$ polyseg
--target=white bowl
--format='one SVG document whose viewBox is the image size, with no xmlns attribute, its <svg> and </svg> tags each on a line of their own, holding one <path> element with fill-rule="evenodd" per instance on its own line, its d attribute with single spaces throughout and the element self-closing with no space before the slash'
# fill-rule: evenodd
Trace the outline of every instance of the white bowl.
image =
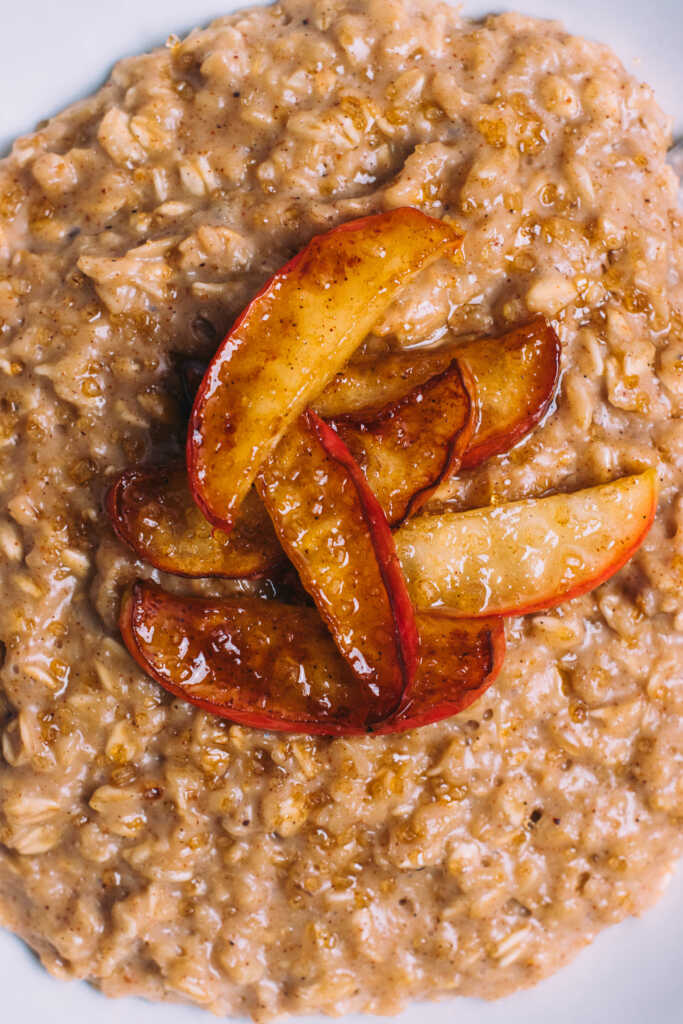
<svg viewBox="0 0 683 1024">
<path fill-rule="evenodd" d="M 117 59 L 162 43 L 171 32 L 179 34 L 246 3 L 215 0 L 68 0 L 5 0 L 1 23 L 0 82 L 0 152 L 18 135 L 31 129 L 37 121 L 97 88 Z M 402 1024 L 563 1024 L 680 1024 L 683 1020 L 683 874 L 679 871 L 659 905 L 642 919 L 629 920 L 606 931 L 569 966 L 534 989 L 493 1004 L 471 999 L 452 999 L 436 1004 L 414 1005 L 396 1020 Z M 663 108 L 674 117 L 675 130 L 683 136 L 683 0 L 521 0 L 508 3 L 529 13 L 562 20 L 569 30 L 609 43 L 631 72 L 653 85 Z M 212 1019 L 198 1009 L 146 1003 L 132 999 L 109 1001 L 84 983 L 64 983 L 51 979 L 21 942 L 0 930 L 0 1021 L 15 1024 L 156 1024 L 194 1024 Z M 466 14 L 479 15 L 489 9 L 483 3 L 465 0 Z M 368 1024 L 371 1018 L 345 1017 L 343 1024 Z M 306 1018 L 312 1024 L 324 1018 Z"/>
</svg>

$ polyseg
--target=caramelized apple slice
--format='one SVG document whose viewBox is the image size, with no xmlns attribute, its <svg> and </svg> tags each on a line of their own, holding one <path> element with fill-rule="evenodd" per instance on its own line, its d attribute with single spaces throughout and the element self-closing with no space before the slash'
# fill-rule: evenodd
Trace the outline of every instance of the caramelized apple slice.
<svg viewBox="0 0 683 1024">
<path fill-rule="evenodd" d="M 398 401 L 412 389 L 417 389 L 430 378 L 443 372 L 456 356 L 474 380 L 479 410 L 479 421 L 462 463 L 464 468 L 473 466 L 492 456 L 508 449 L 533 429 L 546 412 L 554 395 L 559 373 L 560 343 L 551 325 L 542 317 L 534 318 L 498 337 L 477 339 L 464 345 L 451 344 L 437 349 L 390 353 L 378 359 L 365 359 L 350 363 L 339 372 L 312 405 L 321 416 L 335 421 L 348 416 L 360 421 L 373 418 L 382 406 Z"/>
<path fill-rule="evenodd" d="M 458 358 L 470 371 L 476 384 L 480 416 L 476 432 L 462 462 L 463 469 L 472 467 L 499 453 L 506 451 L 532 430 L 545 414 L 554 396 L 559 375 L 561 347 L 555 331 L 543 317 L 535 318 L 497 338 L 476 340 L 460 348 Z"/>
<path fill-rule="evenodd" d="M 253 491 L 248 494 L 230 534 L 211 526 L 192 499 L 183 464 L 164 467 L 138 467 L 122 472 L 108 491 L 107 508 L 116 533 L 140 556 L 161 570 L 188 576 L 254 577 L 267 573 L 283 556 L 264 505 Z M 455 362 L 443 372 L 357 426 L 351 417 L 340 421 L 340 433 L 360 462 L 370 485 L 392 523 L 417 509 L 445 476 L 457 470 L 471 435 L 474 421 L 474 405 L 470 398 L 471 382 L 466 389 L 460 369 Z"/>
<path fill-rule="evenodd" d="M 460 619 L 437 613 L 420 613 L 418 617 L 421 656 L 419 669 L 413 684 L 404 697 L 401 708 L 374 731 L 381 733 L 395 733 L 436 722 L 459 713 L 476 701 L 494 681 L 502 666 L 505 652 L 505 636 L 502 620 L 498 618 L 475 619 Z"/>
<path fill-rule="evenodd" d="M 396 699 L 366 684 L 345 665 L 316 610 L 252 598 L 210 599 L 172 595 L 153 584 L 138 582 L 123 600 L 119 625 L 127 648 L 143 670 L 168 691 L 212 713 L 254 728 L 335 735 L 362 732 L 392 709 Z"/>
<path fill-rule="evenodd" d="M 366 410 L 361 416 L 349 415 L 335 419 L 332 424 L 342 438 L 361 467 L 390 524 L 394 525 L 420 508 L 443 480 L 458 470 L 477 421 L 474 384 L 467 370 L 462 370 L 457 360 L 453 360 L 445 370 L 414 388 L 400 399 L 372 412 Z"/>
<path fill-rule="evenodd" d="M 352 360 L 338 372 L 323 391 L 310 404 L 320 416 L 331 421 L 347 416 L 361 420 L 365 415 L 372 416 L 388 404 L 399 401 L 411 391 L 447 369 L 458 354 L 459 345 L 449 344 L 439 348 L 401 351 L 390 351 L 380 356 L 365 356 Z"/>
<path fill-rule="evenodd" d="M 421 609 L 441 609 L 463 617 L 527 613 L 555 606 L 561 602 L 588 592 L 617 572 L 635 552 L 651 526 L 657 505 L 657 478 L 654 469 L 569 494 L 560 494 L 474 510 L 422 516 L 403 525 L 395 535 L 397 548 L 415 605 Z"/>
<path fill-rule="evenodd" d="M 422 269 L 457 247 L 461 238 L 447 225 L 408 207 L 350 222 L 314 239 L 268 283 L 244 311 L 219 348 L 204 377 L 193 406 L 188 433 L 187 458 L 189 476 L 195 499 L 209 520 L 228 531 L 260 467 L 274 451 L 287 428 L 349 358 L 401 288 Z"/>
<path fill-rule="evenodd" d="M 176 463 L 169 466 L 141 466 L 122 471 L 108 490 L 106 502 L 108 514 L 116 534 L 143 559 L 162 571 L 192 577 L 216 576 L 238 578 L 263 576 L 284 560 L 284 555 L 264 506 L 254 491 L 249 492 L 239 512 L 235 526 L 229 536 L 210 525 L 192 499 L 184 464 Z"/>
<path fill-rule="evenodd" d="M 414 683 L 397 716 L 386 719 L 388 700 L 349 670 L 315 610 L 252 598 L 210 599 L 172 595 L 154 584 L 138 582 L 124 598 L 120 618 L 121 633 L 128 650 L 143 670 L 173 694 L 209 712 L 253 728 L 330 735 L 398 732 L 442 719 L 463 710 L 483 693 L 499 670 L 504 651 L 504 634 L 499 620 L 481 620 L 475 623 L 427 613 L 419 617 L 425 655 Z"/>
<path fill-rule="evenodd" d="M 381 360 L 365 360 L 346 366 L 315 401 L 319 412 L 333 418 L 367 474 L 392 522 L 413 511 L 429 496 L 439 449 L 435 439 L 453 442 L 448 460 L 445 447 L 441 449 L 444 460 L 435 482 L 455 471 L 469 427 L 457 434 L 458 402 L 442 401 L 443 415 L 439 416 L 437 395 L 458 384 L 457 375 L 447 378 L 455 351 L 474 378 L 480 415 L 478 425 L 461 461 L 467 467 L 512 445 L 541 419 L 554 394 L 559 362 L 559 342 L 552 328 L 540 316 L 500 337 L 434 350 L 390 354 Z M 128 529 L 116 514 L 113 522 L 121 538 L 159 568 L 187 575 L 259 575 L 267 570 L 278 551 L 263 510 L 251 494 L 248 508 L 237 520 L 238 538 L 203 525 L 191 505 L 186 513 L 186 495 L 170 500 L 150 487 L 149 498 L 164 507 L 163 529 L 156 533 L 143 525 L 145 501 L 137 521 L 146 538 L 135 539 L 130 509 Z M 404 450 L 403 413 L 414 410 L 413 427 L 417 426 L 423 410 L 411 407 L 409 399 L 421 398 L 424 391 L 431 399 L 436 429 L 413 434 L 411 444 Z M 199 384 L 207 366 L 193 360 L 184 362 L 182 371 L 189 392 Z M 243 530 L 254 561 L 235 559 L 236 551 L 244 549 Z M 263 548 L 257 554 L 259 530 L 263 529 Z M 154 550 L 145 548 L 149 539 L 154 540 Z M 162 513 L 152 510 L 152 519 Z M 189 534 L 183 537 L 183 523 Z M 173 550 L 165 550 L 166 541 Z"/>
<path fill-rule="evenodd" d="M 418 644 L 414 613 L 396 554 L 393 538 L 384 513 L 345 444 L 332 428 L 309 410 L 292 425 L 272 457 L 263 467 L 257 478 L 257 489 L 271 517 L 278 538 L 297 571 L 302 584 L 314 600 L 337 645 L 358 678 L 396 706 L 416 671 Z"/>
</svg>

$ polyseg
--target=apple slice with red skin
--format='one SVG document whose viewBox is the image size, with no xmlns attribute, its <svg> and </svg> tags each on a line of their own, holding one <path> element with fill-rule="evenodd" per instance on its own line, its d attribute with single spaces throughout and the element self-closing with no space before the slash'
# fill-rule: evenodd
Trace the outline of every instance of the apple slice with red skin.
<svg viewBox="0 0 683 1024">
<path fill-rule="evenodd" d="M 444 371 L 457 356 L 459 348 L 457 344 L 450 343 L 441 347 L 411 350 L 390 350 L 380 355 L 355 357 L 340 370 L 321 393 L 311 402 L 311 406 L 323 418 L 331 422 L 349 416 L 362 423 L 364 417 L 372 418 L 383 408 L 391 403 L 398 402 L 413 390 Z"/>
<path fill-rule="evenodd" d="M 419 619 L 426 654 L 413 684 L 397 716 L 386 716 L 391 702 L 358 679 L 342 659 L 316 610 L 252 598 L 209 599 L 171 595 L 152 583 L 137 582 L 124 598 L 119 623 L 125 644 L 138 665 L 169 692 L 209 712 L 253 728 L 327 735 L 400 732 L 458 713 L 478 698 L 496 677 L 504 653 L 504 633 L 499 620 L 481 620 L 473 624 L 427 613 Z"/>
<path fill-rule="evenodd" d="M 458 360 L 453 360 L 443 371 L 412 389 L 409 393 L 377 410 L 337 417 L 331 424 L 347 445 L 361 467 L 370 486 L 392 526 L 413 514 L 426 502 L 442 481 L 458 471 L 478 420 L 475 386 L 468 370 L 461 367 Z"/>
<path fill-rule="evenodd" d="M 344 367 L 312 404 L 322 417 L 335 422 L 351 419 L 358 423 L 371 422 L 383 406 L 400 401 L 408 393 L 444 371 L 455 357 L 473 379 L 479 408 L 479 420 L 462 462 L 462 468 L 472 467 L 510 448 L 531 431 L 546 413 L 554 396 L 559 375 L 561 346 L 554 329 L 543 317 L 537 316 L 499 336 L 480 338 L 464 344 L 451 344 L 434 349 L 390 353 L 380 358 L 359 360 Z"/>
<path fill-rule="evenodd" d="M 392 526 L 416 512 L 427 500 L 442 481 L 458 471 L 478 420 L 475 398 L 475 385 L 469 370 L 454 359 L 443 370 L 380 408 L 364 408 L 356 413 L 341 414 L 329 421 L 345 442 L 358 462 Z M 199 370 L 193 365 L 188 368 L 188 386 Z"/>
<path fill-rule="evenodd" d="M 414 612 L 397 558 L 392 534 L 385 516 L 361 470 L 338 434 L 309 409 L 292 425 L 280 443 L 273 458 L 269 459 L 258 474 L 256 485 L 282 546 L 298 573 L 303 587 L 313 598 L 338 647 L 356 675 L 377 692 L 392 695 L 396 705 L 414 677 L 418 658 L 418 640 Z"/>
<path fill-rule="evenodd" d="M 548 410 L 556 391 L 560 368 L 561 346 L 556 332 L 543 317 L 536 317 L 496 338 L 483 338 L 461 346 L 458 352 L 459 361 L 470 370 L 476 385 L 480 416 L 478 426 L 462 461 L 462 469 L 471 468 L 509 449 L 532 431 Z"/>
<path fill-rule="evenodd" d="M 229 532 L 260 467 L 272 455 L 288 427 L 347 361 L 406 282 L 439 258 L 454 252 L 462 239 L 450 226 L 409 207 L 349 222 L 313 240 L 269 281 L 243 312 L 216 352 L 196 396 L 188 429 L 187 466 L 195 499 L 209 521 Z"/>
<path fill-rule="evenodd" d="M 372 420 L 382 408 L 400 401 L 408 393 L 444 371 L 456 356 L 469 371 L 474 380 L 480 412 L 479 422 L 464 459 L 463 468 L 478 465 L 487 458 L 507 450 L 533 429 L 546 413 L 555 393 L 560 369 L 561 344 L 554 329 L 542 316 L 536 316 L 501 335 L 473 340 L 464 344 L 449 344 L 439 348 L 388 353 L 378 358 L 365 358 L 350 362 L 336 374 L 324 391 L 310 403 L 321 417 L 331 421 L 351 417 L 360 424 L 365 419 Z M 183 378 L 188 394 L 193 395 L 207 367 L 197 361 L 189 361 L 183 368 Z"/>
<path fill-rule="evenodd" d="M 316 401 L 318 409 L 331 417 L 350 444 L 393 523 L 407 512 L 411 515 L 431 493 L 430 476 L 437 462 L 436 433 L 447 441 L 458 406 L 444 404 L 446 413 L 435 422 L 435 433 L 416 434 L 417 446 L 429 441 L 424 464 L 414 445 L 407 449 L 397 448 L 396 441 L 403 442 L 401 413 L 413 411 L 417 422 L 422 410 L 410 408 L 409 397 L 420 398 L 422 387 L 428 392 L 433 382 L 450 383 L 439 379 L 453 362 L 453 353 L 458 352 L 465 375 L 468 367 L 474 377 L 480 416 L 474 435 L 463 455 L 462 446 L 469 427 L 453 438 L 449 458 L 445 455 L 435 482 L 455 472 L 459 458 L 466 467 L 511 445 L 538 422 L 547 409 L 555 389 L 559 364 L 559 342 L 553 330 L 540 316 L 498 338 L 478 340 L 464 345 L 420 352 L 393 353 L 378 361 L 366 360 L 347 366 Z M 133 481 L 119 484 L 116 499 L 126 509 L 123 516 L 112 500 L 112 520 L 119 537 L 159 569 L 190 576 L 252 576 L 267 573 L 277 556 L 277 546 L 265 514 L 252 491 L 247 498 L 248 507 L 237 518 L 235 537 L 201 523 L 182 487 L 173 485 L 169 495 L 162 493 L 166 483 L 161 476 L 157 494 L 150 478 L 149 501 L 160 506 L 151 513 L 163 521 L 156 533 L 144 523 L 146 500 L 134 515 L 121 493 Z M 195 387 L 206 367 L 193 359 L 182 366 L 188 389 Z M 133 476 L 137 504 L 143 481 Z M 263 523 L 264 541 L 259 553 L 257 535 Z M 392 503 L 393 481 L 398 481 L 399 491 Z M 392 507 L 404 491 L 403 507 Z M 409 450 L 415 458 L 402 460 Z M 401 463 L 406 471 L 401 481 Z M 244 550 L 244 560 L 235 556 Z M 431 407 L 438 413 L 437 401 Z"/>
<path fill-rule="evenodd" d="M 414 603 L 418 609 L 441 609 L 458 616 L 518 615 L 549 608 L 594 589 L 620 569 L 636 551 L 651 526 L 656 510 L 658 489 L 656 472 L 652 470 L 579 491 L 466 511 L 424 515 L 403 525 L 395 534 L 396 545 Z"/>
<path fill-rule="evenodd" d="M 207 521 L 192 498 L 184 463 L 175 463 L 167 466 L 139 466 L 128 469 L 119 474 L 110 487 L 106 499 L 106 507 L 116 535 L 143 559 L 159 570 L 189 577 L 257 578 L 266 575 L 284 562 L 285 556 L 274 532 L 269 516 L 255 491 L 249 492 L 239 511 L 235 526 L 228 537 Z"/>
<path fill-rule="evenodd" d="M 396 707 L 395 696 L 365 685 L 343 661 L 316 609 L 247 597 L 216 599 L 173 595 L 150 583 L 138 582 L 123 599 L 119 626 L 127 648 L 143 670 L 174 695 L 239 724 L 262 729 L 332 735 L 361 733 Z"/>
<path fill-rule="evenodd" d="M 378 734 L 396 733 L 433 723 L 460 713 L 480 698 L 496 678 L 502 666 L 505 653 L 505 632 L 501 618 L 461 619 L 437 613 L 420 613 L 417 618 L 420 640 L 420 665 L 413 684 L 406 693 L 399 710 L 374 730 Z"/>
</svg>

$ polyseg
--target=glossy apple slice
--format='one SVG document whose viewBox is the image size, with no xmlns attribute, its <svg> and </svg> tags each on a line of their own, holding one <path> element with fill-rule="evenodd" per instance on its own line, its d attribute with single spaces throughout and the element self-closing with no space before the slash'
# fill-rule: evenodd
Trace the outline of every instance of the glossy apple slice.
<svg viewBox="0 0 683 1024">
<path fill-rule="evenodd" d="M 371 420 L 384 405 L 400 401 L 402 397 L 442 372 L 457 357 L 474 381 L 479 409 L 479 421 L 462 463 L 463 468 L 471 467 L 511 447 L 532 430 L 545 414 L 555 393 L 559 373 L 561 346 L 555 331 L 543 317 L 535 318 L 497 337 L 476 339 L 465 344 L 451 344 L 435 349 L 389 353 L 377 359 L 365 359 L 350 363 L 341 370 L 312 404 L 323 418 L 337 421 L 343 417 L 353 417 L 356 421 Z"/>
<path fill-rule="evenodd" d="M 143 559 L 162 571 L 192 577 L 254 578 L 265 575 L 284 561 L 284 555 L 264 506 L 254 491 L 249 492 L 239 511 L 235 526 L 229 536 L 211 526 L 193 501 L 184 464 L 176 463 L 168 466 L 139 466 L 121 472 L 108 490 L 106 505 L 110 520 L 117 535 Z"/>
<path fill-rule="evenodd" d="M 353 416 L 361 420 L 365 415 L 372 416 L 390 403 L 399 401 L 412 390 L 447 369 L 457 355 L 459 345 L 449 344 L 438 348 L 401 351 L 392 350 L 379 355 L 356 357 L 339 371 L 320 394 L 310 404 L 320 416 L 330 421 L 346 416 Z"/>
<path fill-rule="evenodd" d="M 542 317 L 537 317 L 499 337 L 479 339 L 460 348 L 458 358 L 469 370 L 476 384 L 480 415 L 476 432 L 462 460 L 462 468 L 472 467 L 495 455 L 508 450 L 531 431 L 546 413 L 554 396 L 559 376 L 561 345 L 553 327 Z"/>
<path fill-rule="evenodd" d="M 404 449 L 386 446 L 391 434 L 400 442 L 400 418 L 383 415 L 383 407 L 389 411 L 405 409 L 408 395 L 417 396 L 453 363 L 453 353 L 458 352 L 474 378 L 480 422 L 462 460 L 466 467 L 513 444 L 545 414 L 554 392 L 559 362 L 559 340 L 544 319 L 538 317 L 500 337 L 434 350 L 390 354 L 379 360 L 365 360 L 345 366 L 315 403 L 324 415 L 337 418 L 340 430 L 362 461 L 366 445 L 370 456 L 365 463 L 365 470 L 393 522 L 406 510 L 392 507 L 392 470 L 396 471 L 400 485 L 401 466 L 410 462 Z M 163 531 L 154 536 L 155 550 L 145 553 L 145 541 L 136 540 L 131 530 L 113 520 L 119 536 L 158 567 L 187 575 L 224 575 L 219 569 L 225 557 L 225 575 L 242 575 L 240 568 L 250 569 L 233 556 L 243 545 L 240 539 L 198 524 L 196 513 L 188 511 L 188 537 L 181 536 L 185 497 L 165 530 L 174 550 L 165 552 Z M 458 409 L 451 403 L 433 435 L 425 432 L 410 449 L 414 457 L 402 482 L 405 495 L 425 489 L 410 510 L 411 514 L 430 492 L 428 483 L 438 449 L 427 448 L 434 462 L 421 461 L 420 439 L 448 438 L 450 420 Z M 259 558 L 256 554 L 248 575 L 261 574 L 261 565 L 270 565 L 273 537 L 252 493 L 244 516 L 238 516 L 236 529 L 242 534 L 242 524 L 263 524 L 264 544 Z M 194 359 L 183 364 L 182 371 L 190 395 L 200 382 L 207 367 Z M 451 465 L 442 465 L 441 477 L 455 471 L 463 438 L 467 435 L 467 427 L 453 443 Z M 373 432 L 383 422 L 390 428 L 389 437 Z M 256 545 L 256 530 L 247 533 L 248 543 Z M 197 542 L 197 536 L 211 538 L 209 543 Z M 190 556 L 186 563 L 179 558 L 184 552 Z M 220 546 L 226 549 L 225 556 L 219 553 Z"/>
<path fill-rule="evenodd" d="M 459 713 L 479 699 L 496 678 L 502 666 L 505 653 L 505 635 L 502 620 L 498 618 L 460 619 L 437 613 L 420 613 L 417 618 L 420 637 L 420 664 L 414 683 L 405 695 L 400 709 L 386 721 L 380 724 L 375 731 L 379 733 L 394 733 L 430 724 Z"/>
<path fill-rule="evenodd" d="M 403 525 L 395 534 L 397 549 L 415 605 L 420 609 L 442 609 L 462 617 L 519 614 L 545 609 L 592 590 L 619 570 L 635 552 L 652 524 L 657 504 L 657 478 L 654 469 L 641 474 L 624 477 L 613 482 L 567 494 L 561 494 L 468 511 L 422 516 Z"/>
<path fill-rule="evenodd" d="M 383 717 L 396 702 L 354 675 L 339 654 L 316 610 L 253 598 L 209 599 L 169 594 L 154 584 L 138 582 L 124 598 L 120 616 L 120 629 L 127 648 L 143 670 L 173 694 L 212 713 L 253 728 L 335 735 L 366 732 L 371 723 Z"/>
<path fill-rule="evenodd" d="M 343 366 L 402 287 L 423 268 L 457 248 L 461 237 L 447 225 L 409 207 L 353 221 L 313 239 L 305 249 L 277 273 L 243 312 L 219 348 L 206 373 L 195 400 L 188 430 L 187 465 L 195 499 L 209 520 L 229 532 L 261 465 L 272 455 L 286 429 Z"/>
<path fill-rule="evenodd" d="M 365 410 L 360 414 L 351 414 L 334 419 L 331 424 L 342 438 L 361 467 L 391 526 L 415 513 L 428 499 L 441 482 L 459 469 L 478 419 L 474 384 L 468 371 L 454 359 L 443 371 L 414 388 L 401 398 L 376 411 Z"/>
<path fill-rule="evenodd" d="M 254 491 L 249 492 L 230 535 L 210 525 L 192 498 L 183 464 L 162 467 L 139 466 L 122 472 L 108 491 L 107 510 L 117 535 L 143 558 L 161 570 L 193 577 L 221 576 L 234 578 L 265 575 L 284 557 L 265 508 Z M 350 418 L 340 421 L 339 431 L 361 464 L 370 485 L 392 523 L 417 509 L 445 476 L 457 470 L 474 426 L 474 404 L 470 397 L 473 387 L 471 380 L 466 388 L 460 368 L 455 362 L 443 372 L 358 425 Z"/>
<path fill-rule="evenodd" d="M 328 735 L 399 732 L 445 718 L 464 709 L 477 699 L 496 677 L 504 652 L 504 635 L 500 620 L 480 620 L 474 623 L 433 614 L 419 616 L 425 652 L 417 677 L 398 715 L 386 719 L 386 697 L 365 686 L 348 668 L 315 610 L 252 598 L 210 599 L 173 595 L 150 583 L 137 582 L 124 598 L 120 618 L 121 633 L 128 650 L 142 669 L 169 692 L 213 714 L 253 728 Z"/>
<path fill-rule="evenodd" d="M 397 558 L 393 538 L 385 515 L 341 437 L 314 413 L 307 411 L 293 424 L 257 477 L 257 488 L 273 522 L 279 541 L 299 574 L 302 585 L 313 598 L 338 647 L 357 676 L 396 705 L 415 675 L 418 653 L 418 640 L 413 609 Z"/>
</svg>

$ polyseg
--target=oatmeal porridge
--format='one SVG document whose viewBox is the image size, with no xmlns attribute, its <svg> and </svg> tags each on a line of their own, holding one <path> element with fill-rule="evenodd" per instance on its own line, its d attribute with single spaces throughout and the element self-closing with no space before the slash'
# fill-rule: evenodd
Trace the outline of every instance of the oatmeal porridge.
<svg viewBox="0 0 683 1024">
<path fill-rule="evenodd" d="M 55 976 L 91 979 L 106 993 L 188 1001 L 224 1015 L 397 1010 L 409 1000 L 456 992 L 494 998 L 531 984 L 563 965 L 601 929 L 654 903 L 683 847 L 683 419 L 683 232 L 675 178 L 665 161 L 670 128 L 647 87 L 631 79 L 606 47 L 570 36 L 558 25 L 510 13 L 471 23 L 448 6 L 397 0 L 288 0 L 275 6 L 236 13 L 152 53 L 120 62 L 104 89 L 18 142 L 0 168 L 0 488 L 0 652 L 0 923 L 24 937 Z M 182 456 L 187 419 L 182 362 L 207 361 L 240 311 L 274 271 L 314 236 L 350 219 L 408 205 L 463 231 L 462 259 L 435 262 L 403 290 L 365 342 L 367 351 L 388 359 L 398 350 L 470 342 L 542 313 L 562 342 L 561 379 L 555 402 L 540 426 L 515 448 L 459 475 L 437 494 L 439 506 L 462 510 L 587 487 L 655 467 L 661 498 L 654 525 L 635 557 L 608 584 L 546 612 L 506 619 L 506 663 L 493 687 L 461 715 L 397 735 L 328 738 L 274 733 L 238 726 L 174 699 L 138 669 L 121 642 L 117 621 L 122 594 L 137 578 L 154 581 L 173 594 L 267 596 L 265 583 L 181 578 L 152 568 L 117 539 L 103 511 L 103 496 L 116 473 L 135 462 L 166 462 Z"/>
</svg>

